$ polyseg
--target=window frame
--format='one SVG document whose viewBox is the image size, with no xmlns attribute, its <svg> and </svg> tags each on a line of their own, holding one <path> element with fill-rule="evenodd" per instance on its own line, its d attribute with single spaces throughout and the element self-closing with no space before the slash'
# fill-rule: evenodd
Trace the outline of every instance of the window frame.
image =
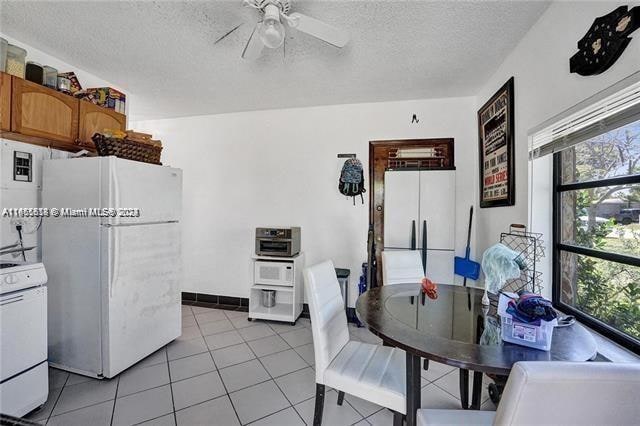
<svg viewBox="0 0 640 426">
<path fill-rule="evenodd" d="M 640 184 L 640 174 L 623 176 L 582 182 L 568 183 L 562 183 L 561 168 L 561 159 L 562 151 L 553 153 L 552 236 L 552 302 L 554 307 L 564 312 L 575 316 L 577 320 L 583 323 L 595 331 L 634 352 L 640 355 L 640 342 L 628 335 L 616 329 L 594 317 L 572 306 L 561 301 L 561 260 L 560 253 L 563 251 L 633 266 L 640 267 L 640 258 L 583 247 L 571 244 L 564 243 L 560 240 L 561 236 L 561 194 L 567 191 L 625 184 Z"/>
</svg>

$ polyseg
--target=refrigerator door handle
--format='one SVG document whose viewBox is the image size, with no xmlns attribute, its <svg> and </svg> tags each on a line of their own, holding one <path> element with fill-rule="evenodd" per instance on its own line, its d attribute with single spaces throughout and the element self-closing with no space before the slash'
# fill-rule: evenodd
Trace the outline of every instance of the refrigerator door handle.
<svg viewBox="0 0 640 426">
<path fill-rule="evenodd" d="M 119 233 L 118 227 L 110 227 L 111 239 L 112 243 L 110 249 L 111 257 L 109 281 L 109 294 L 112 298 L 115 285 L 118 274 L 119 262 L 118 231 Z"/>
<path fill-rule="evenodd" d="M 118 180 L 116 168 L 116 161 L 110 161 L 110 172 L 112 184 L 112 189 L 111 193 L 113 194 L 113 200 L 110 200 L 113 204 L 107 207 L 115 208 L 119 208 L 120 206 L 119 182 Z"/>
<path fill-rule="evenodd" d="M 416 221 L 414 220 L 412 221 L 411 236 L 411 240 L 410 244 L 411 250 L 416 250 Z"/>
<path fill-rule="evenodd" d="M 425 219 L 423 222 L 422 249 L 422 256 L 423 270 L 426 277 L 427 256 L 427 222 Z"/>
</svg>

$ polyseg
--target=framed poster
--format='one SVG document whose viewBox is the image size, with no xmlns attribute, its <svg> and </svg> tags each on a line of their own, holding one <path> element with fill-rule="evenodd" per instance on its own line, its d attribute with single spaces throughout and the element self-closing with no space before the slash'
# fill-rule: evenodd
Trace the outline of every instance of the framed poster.
<svg viewBox="0 0 640 426">
<path fill-rule="evenodd" d="M 491 98 L 478 112 L 480 191 L 480 208 L 504 206 L 510 206 L 515 204 L 515 177 L 514 154 L 514 79 L 512 76 Z"/>
</svg>

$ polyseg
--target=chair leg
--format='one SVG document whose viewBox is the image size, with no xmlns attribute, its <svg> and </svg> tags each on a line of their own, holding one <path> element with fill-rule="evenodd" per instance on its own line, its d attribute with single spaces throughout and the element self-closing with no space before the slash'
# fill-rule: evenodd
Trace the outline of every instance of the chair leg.
<svg viewBox="0 0 640 426">
<path fill-rule="evenodd" d="M 338 394 L 337 405 L 342 406 L 344 399 L 345 393 L 342 391 L 338 391 Z"/>
<path fill-rule="evenodd" d="M 395 411 L 393 413 L 393 426 L 403 426 L 403 420 L 404 416 L 400 413 Z"/>
<path fill-rule="evenodd" d="M 316 384 L 315 407 L 313 425 L 316 426 L 321 426 L 322 424 L 323 409 L 325 393 L 325 385 L 317 383 Z"/>
</svg>

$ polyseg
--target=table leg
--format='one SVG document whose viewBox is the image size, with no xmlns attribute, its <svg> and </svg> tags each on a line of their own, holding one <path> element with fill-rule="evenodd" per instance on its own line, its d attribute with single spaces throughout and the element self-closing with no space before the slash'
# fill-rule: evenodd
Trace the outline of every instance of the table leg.
<svg viewBox="0 0 640 426">
<path fill-rule="evenodd" d="M 481 395 L 482 391 L 483 373 L 475 371 L 473 377 L 473 385 L 471 409 L 474 410 L 479 410 L 481 405 Z"/>
<path fill-rule="evenodd" d="M 416 426 L 416 421 L 417 409 L 419 409 L 421 405 L 421 378 L 420 357 L 406 351 L 406 422 L 407 426 Z"/>
<path fill-rule="evenodd" d="M 459 369 L 459 377 L 460 397 L 462 408 L 466 410 L 469 408 L 469 370 L 465 369 Z"/>
</svg>

